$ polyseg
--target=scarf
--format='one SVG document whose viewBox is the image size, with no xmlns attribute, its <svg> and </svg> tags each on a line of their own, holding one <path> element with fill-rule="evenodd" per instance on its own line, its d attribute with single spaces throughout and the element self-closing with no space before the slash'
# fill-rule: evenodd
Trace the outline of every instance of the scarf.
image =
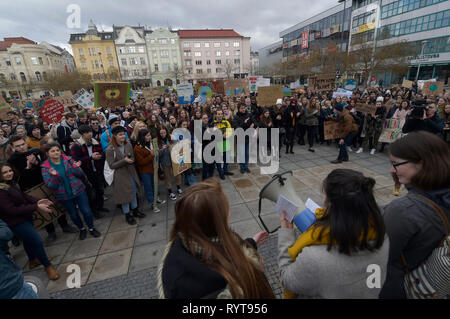
<svg viewBox="0 0 450 319">
<path fill-rule="evenodd" d="M 288 250 L 289 255 L 294 262 L 298 256 L 302 251 L 306 247 L 316 245 L 328 245 L 330 242 L 330 231 L 329 227 L 325 228 L 320 239 L 319 238 L 318 234 L 320 234 L 323 228 L 322 226 L 311 226 L 306 232 L 302 233 L 293 245 Z M 375 240 L 377 235 L 373 227 L 369 227 L 369 230 L 367 236 L 367 240 Z M 319 208 L 315 210 L 316 220 L 324 217 L 326 212 L 324 208 Z M 284 288 L 284 299 L 292 299 L 296 298 L 297 294 L 288 291 Z M 360 241 L 363 239 L 362 234 L 358 240 Z"/>
</svg>

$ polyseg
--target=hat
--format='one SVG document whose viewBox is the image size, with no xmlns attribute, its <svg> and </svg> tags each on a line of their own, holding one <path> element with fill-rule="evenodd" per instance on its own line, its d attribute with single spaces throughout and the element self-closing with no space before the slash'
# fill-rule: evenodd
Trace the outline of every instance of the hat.
<svg viewBox="0 0 450 319">
<path fill-rule="evenodd" d="M 80 117 L 85 117 L 87 116 L 87 112 L 84 110 L 82 110 L 78 112 L 77 115 L 80 119 Z"/>
<path fill-rule="evenodd" d="M 110 126 L 115 122 L 119 121 L 120 122 L 119 118 L 117 116 L 113 116 L 115 117 L 110 118 L 108 122 L 108 123 Z"/>
<path fill-rule="evenodd" d="M 378 96 L 380 97 L 377 97 L 376 102 L 384 102 L 384 98 L 382 96 Z"/>
<path fill-rule="evenodd" d="M 282 100 L 280 97 L 278 100 L 277 98 L 276 104 L 282 104 Z"/>
<path fill-rule="evenodd" d="M 125 128 L 121 126 L 116 126 L 118 127 L 113 128 L 111 132 L 112 132 L 113 135 L 115 135 L 121 132 L 126 132 L 126 129 Z"/>
<path fill-rule="evenodd" d="M 292 103 L 297 104 L 297 99 L 293 98 L 291 98 L 290 101 L 291 104 L 294 104 Z"/>
<path fill-rule="evenodd" d="M 388 89 L 386 92 L 387 95 L 390 95 L 391 93 L 390 89 L 389 91 Z"/>
<path fill-rule="evenodd" d="M 82 135 L 86 133 L 92 132 L 92 128 L 88 125 L 82 124 L 84 125 L 80 125 L 78 129 L 78 132 Z"/>
<path fill-rule="evenodd" d="M 132 122 L 136 119 L 137 119 L 137 117 L 133 115 L 129 117 L 128 116 L 127 122 L 128 124 Z"/>
<path fill-rule="evenodd" d="M 343 110 L 343 104 L 339 103 L 338 103 L 334 106 L 334 110 L 335 109 L 340 112 L 344 111 Z"/>
</svg>

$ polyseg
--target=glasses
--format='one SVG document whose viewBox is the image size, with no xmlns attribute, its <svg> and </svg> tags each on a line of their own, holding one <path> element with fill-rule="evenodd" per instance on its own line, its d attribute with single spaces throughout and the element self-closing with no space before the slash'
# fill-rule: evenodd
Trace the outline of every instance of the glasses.
<svg viewBox="0 0 450 319">
<path fill-rule="evenodd" d="M 391 161 L 391 163 L 395 170 L 397 170 L 397 167 L 408 163 L 411 161 L 406 161 L 398 163 Z"/>
</svg>

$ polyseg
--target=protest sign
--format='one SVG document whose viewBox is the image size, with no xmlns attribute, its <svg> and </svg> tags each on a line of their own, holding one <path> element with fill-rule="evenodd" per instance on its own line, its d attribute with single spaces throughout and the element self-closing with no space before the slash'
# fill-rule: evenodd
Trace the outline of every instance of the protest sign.
<svg viewBox="0 0 450 319">
<path fill-rule="evenodd" d="M 75 95 L 72 96 L 72 100 L 83 107 L 84 108 L 92 109 L 94 106 L 95 99 L 94 95 L 90 93 L 83 88 L 79 90 L 78 90 Z"/>
<path fill-rule="evenodd" d="M 299 89 L 300 87 L 300 81 L 298 80 L 294 82 L 291 82 L 290 85 L 290 89 Z"/>
<path fill-rule="evenodd" d="M 161 86 L 159 87 L 147 87 L 142 89 L 142 93 L 145 99 L 149 99 L 147 100 L 159 98 L 162 95 L 169 92 L 169 88 L 166 86 Z"/>
<path fill-rule="evenodd" d="M 210 86 L 201 86 L 198 90 L 198 95 L 201 96 L 206 99 L 208 97 L 212 97 L 212 90 Z"/>
<path fill-rule="evenodd" d="M 25 193 L 36 198 L 41 199 L 47 199 L 54 203 L 50 207 L 52 213 L 46 213 L 38 211 L 33 212 L 32 216 L 34 227 L 37 230 L 41 229 L 47 225 L 55 221 L 67 211 L 65 209 L 60 202 L 56 200 L 52 191 L 43 183 L 42 183 L 26 191 Z"/>
<path fill-rule="evenodd" d="M 216 81 L 213 81 L 212 84 L 212 91 L 217 94 L 224 94 L 224 81 L 220 80 Z"/>
<path fill-rule="evenodd" d="M 95 107 L 109 107 L 124 106 L 129 105 L 130 97 L 130 92 L 131 84 L 126 82 L 111 82 L 109 83 L 99 82 L 94 84 L 95 104 L 94 102 Z"/>
<path fill-rule="evenodd" d="M 411 89 L 412 87 L 413 82 L 408 80 L 404 79 L 402 83 L 402 87 Z"/>
<path fill-rule="evenodd" d="M 256 91 L 258 91 L 258 87 L 266 86 L 270 86 L 270 78 L 259 78 L 256 83 Z"/>
<path fill-rule="evenodd" d="M 283 91 L 283 96 L 291 96 L 291 89 L 289 88 L 285 88 L 284 86 Z"/>
<path fill-rule="evenodd" d="M 224 83 L 224 90 L 226 95 L 231 96 L 236 96 L 241 94 L 247 94 L 249 91 L 249 80 L 247 79 L 235 79 L 231 80 L 226 80 Z"/>
<path fill-rule="evenodd" d="M 184 139 L 176 143 L 171 149 L 171 155 L 173 172 L 174 176 L 176 176 L 191 168 L 191 140 Z"/>
<path fill-rule="evenodd" d="M 56 123 L 60 122 L 63 116 L 64 112 L 64 107 L 60 102 L 53 99 L 45 102 L 42 107 L 40 111 L 40 115 L 42 119 L 46 122 L 50 124 L 52 123 Z"/>
<path fill-rule="evenodd" d="M 345 90 L 349 90 L 351 91 L 357 88 L 357 85 L 356 80 L 352 79 L 348 79 L 346 80 L 345 80 L 344 84 L 344 88 Z"/>
<path fill-rule="evenodd" d="M 185 104 L 192 103 L 194 100 L 194 93 L 193 88 L 191 83 L 188 83 L 184 84 L 179 84 L 177 87 L 177 92 L 179 100 L 179 104 Z"/>
<path fill-rule="evenodd" d="M 259 106 L 272 106 L 276 105 L 277 98 L 278 99 L 283 97 L 283 86 L 279 85 L 275 85 L 277 86 L 269 86 L 259 87 L 258 90 L 257 102 Z"/>
<path fill-rule="evenodd" d="M 342 98 L 343 97 L 347 97 L 349 100 L 352 96 L 352 91 L 348 91 L 343 89 L 338 89 L 338 91 L 337 92 L 333 92 L 333 96 L 331 97 L 335 98 L 338 97 L 338 96 Z"/>
<path fill-rule="evenodd" d="M 423 94 L 428 96 L 432 95 L 436 95 L 443 94 L 444 88 L 444 82 L 440 82 L 436 81 L 437 82 L 425 82 L 423 86 L 422 92 Z"/>
<path fill-rule="evenodd" d="M 72 99 L 72 97 L 64 96 L 56 96 L 52 99 L 59 101 L 64 107 L 73 106 L 71 105 L 76 105 Z"/>
<path fill-rule="evenodd" d="M 7 120 L 7 112 L 10 111 L 10 107 L 9 105 L 1 95 L 0 96 L 0 119 L 4 121 Z"/>
<path fill-rule="evenodd" d="M 334 74 L 325 74 L 323 75 L 319 75 L 315 77 L 314 82 L 314 89 L 319 92 L 329 91 L 335 89 L 335 85 L 336 77 Z"/>
<path fill-rule="evenodd" d="M 377 108 L 376 105 L 366 104 L 356 104 L 356 111 L 359 112 L 366 114 L 370 113 L 371 114 L 374 116 L 375 116 L 376 108 Z"/>
<path fill-rule="evenodd" d="M 399 138 L 403 137 L 402 128 L 405 122 L 404 120 L 388 119 L 386 119 L 384 124 L 384 128 L 381 135 L 380 134 L 379 142 L 386 143 L 391 143 Z"/>
<path fill-rule="evenodd" d="M 418 80 L 417 83 L 419 89 L 423 89 L 425 83 L 430 82 L 436 82 L 436 80 L 434 77 L 433 79 L 423 80 Z"/>
<path fill-rule="evenodd" d="M 249 89 L 251 93 L 257 92 L 257 88 L 256 84 L 258 80 L 261 77 L 257 76 L 249 76 Z"/>
<path fill-rule="evenodd" d="M 337 139 L 342 137 L 342 127 L 341 122 L 331 121 L 325 121 L 324 124 L 324 140 L 328 140 Z"/>
</svg>

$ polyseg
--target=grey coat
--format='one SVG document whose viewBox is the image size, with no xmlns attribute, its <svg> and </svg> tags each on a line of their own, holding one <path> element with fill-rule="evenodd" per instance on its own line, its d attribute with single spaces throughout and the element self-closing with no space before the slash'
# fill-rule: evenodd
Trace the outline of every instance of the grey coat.
<svg viewBox="0 0 450 319">
<path fill-rule="evenodd" d="M 310 126 L 317 126 L 319 123 L 319 117 L 320 113 L 318 110 L 318 112 L 314 114 L 312 113 L 316 110 L 314 109 L 309 110 L 306 106 L 305 108 L 304 114 L 305 120 L 305 125 Z"/>
<path fill-rule="evenodd" d="M 299 295 L 298 298 L 315 298 L 348 299 L 356 298 L 361 299 L 377 299 L 385 280 L 389 249 L 389 242 L 387 236 L 381 248 L 375 252 L 361 251 L 351 256 L 339 253 L 337 249 L 333 248 L 327 252 L 327 245 L 316 245 L 305 247 L 294 262 L 290 257 L 287 249 L 293 245 L 297 238 L 294 229 L 281 228 L 278 232 L 278 260 L 281 282 L 284 288 Z M 374 272 L 366 272 L 370 264 L 377 264 L 380 268 L 380 288 L 368 288 L 367 281 Z"/>
<path fill-rule="evenodd" d="M 119 149 L 119 148 L 114 147 L 111 142 L 106 151 L 106 160 L 111 169 L 114 169 L 113 190 L 115 205 L 130 203 L 133 201 L 132 177 L 135 181 L 137 186 L 136 194 L 140 193 L 141 184 L 134 164 L 129 164 L 125 161 L 125 157 Z M 124 147 L 125 153 L 126 154 L 130 153 L 133 160 L 135 160 L 131 143 L 127 142 Z"/>
</svg>

